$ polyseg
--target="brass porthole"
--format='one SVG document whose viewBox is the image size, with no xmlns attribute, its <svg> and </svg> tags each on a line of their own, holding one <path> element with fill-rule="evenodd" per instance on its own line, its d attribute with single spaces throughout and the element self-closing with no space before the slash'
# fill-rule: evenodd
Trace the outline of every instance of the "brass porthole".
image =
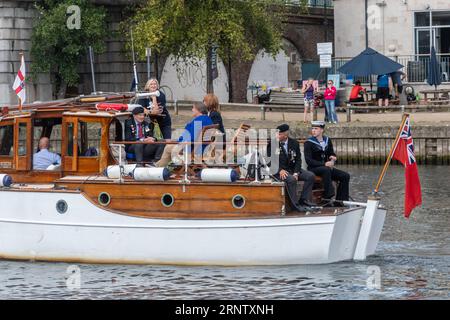
<svg viewBox="0 0 450 320">
<path fill-rule="evenodd" d="M 241 209 L 245 207 L 246 201 L 245 197 L 239 194 L 238 194 L 234 196 L 233 195 L 232 201 L 231 201 L 234 208 L 239 209 Z"/>
<path fill-rule="evenodd" d="M 111 200 L 111 196 L 106 192 L 101 192 L 98 197 L 98 201 L 100 205 L 104 206 L 108 206 L 110 204 Z"/>
<path fill-rule="evenodd" d="M 172 194 L 168 193 L 164 194 L 163 194 L 161 198 L 161 202 L 163 206 L 168 208 L 169 207 L 173 206 L 174 202 L 174 198 Z"/>
</svg>

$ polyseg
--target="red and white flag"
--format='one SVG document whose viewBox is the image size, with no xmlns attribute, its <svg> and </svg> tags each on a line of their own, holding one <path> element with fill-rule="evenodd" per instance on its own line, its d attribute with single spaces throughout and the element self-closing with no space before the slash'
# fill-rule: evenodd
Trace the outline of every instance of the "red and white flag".
<svg viewBox="0 0 450 320">
<path fill-rule="evenodd" d="M 16 77 L 13 85 L 13 89 L 17 95 L 21 100 L 21 103 L 24 103 L 26 98 L 25 79 L 26 73 L 24 55 L 22 55 L 20 68 Z"/>
<path fill-rule="evenodd" d="M 394 152 L 393 157 L 402 163 L 405 168 L 405 194 L 404 215 L 408 218 L 414 208 L 422 204 L 421 188 L 416 160 L 414 150 L 413 140 L 411 135 L 410 124 L 410 117 L 408 116 L 406 120 L 399 139 L 396 145 Z"/>
</svg>

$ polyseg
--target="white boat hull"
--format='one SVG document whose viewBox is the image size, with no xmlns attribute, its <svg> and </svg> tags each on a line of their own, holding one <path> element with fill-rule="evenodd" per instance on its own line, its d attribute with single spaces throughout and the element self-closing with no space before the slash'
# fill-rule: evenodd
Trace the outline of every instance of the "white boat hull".
<svg viewBox="0 0 450 320">
<path fill-rule="evenodd" d="M 358 207 L 336 216 L 279 217 L 275 219 L 193 220 L 153 219 L 133 217 L 114 213 L 96 206 L 79 193 L 35 192 L 24 192 L 12 191 L 0 191 L 0 258 L 10 259 L 97 263 L 142 264 L 211 265 L 278 265 L 301 264 L 321 264 L 353 259 L 358 245 L 360 259 L 374 252 L 380 236 L 386 211 L 377 207 L 370 225 L 370 236 L 360 235 L 361 223 L 365 211 L 365 207 Z M 63 214 L 58 213 L 56 206 L 57 201 L 63 199 L 68 203 L 68 211 Z"/>
</svg>

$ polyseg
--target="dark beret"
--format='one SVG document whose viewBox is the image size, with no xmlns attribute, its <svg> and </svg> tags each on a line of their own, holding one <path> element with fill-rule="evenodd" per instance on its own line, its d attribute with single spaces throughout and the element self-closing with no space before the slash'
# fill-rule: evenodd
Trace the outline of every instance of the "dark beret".
<svg viewBox="0 0 450 320">
<path fill-rule="evenodd" d="M 144 113 L 144 108 L 140 106 L 141 107 L 137 107 L 132 110 L 132 114 L 135 115 L 139 114 Z"/>
<path fill-rule="evenodd" d="M 289 130 L 289 125 L 285 124 L 281 124 L 283 125 L 280 125 L 276 128 L 280 131 L 278 132 L 284 132 Z"/>
</svg>

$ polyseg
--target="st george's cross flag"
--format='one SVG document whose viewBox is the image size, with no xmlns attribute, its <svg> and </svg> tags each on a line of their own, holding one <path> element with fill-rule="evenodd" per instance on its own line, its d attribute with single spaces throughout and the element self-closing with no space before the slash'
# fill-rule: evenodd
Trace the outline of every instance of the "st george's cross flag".
<svg viewBox="0 0 450 320">
<path fill-rule="evenodd" d="M 408 116 L 403 127 L 398 141 L 396 145 L 393 157 L 402 163 L 405 168 L 405 194 L 404 215 L 408 218 L 415 207 L 422 204 L 421 188 L 416 160 L 414 150 L 413 140 L 411 134 L 410 121 L 410 117 Z"/>
<path fill-rule="evenodd" d="M 24 103 L 26 98 L 25 79 L 26 74 L 25 65 L 24 55 L 22 55 L 20 68 L 16 77 L 13 85 L 13 89 L 17 95 L 21 100 L 21 103 Z"/>
</svg>

